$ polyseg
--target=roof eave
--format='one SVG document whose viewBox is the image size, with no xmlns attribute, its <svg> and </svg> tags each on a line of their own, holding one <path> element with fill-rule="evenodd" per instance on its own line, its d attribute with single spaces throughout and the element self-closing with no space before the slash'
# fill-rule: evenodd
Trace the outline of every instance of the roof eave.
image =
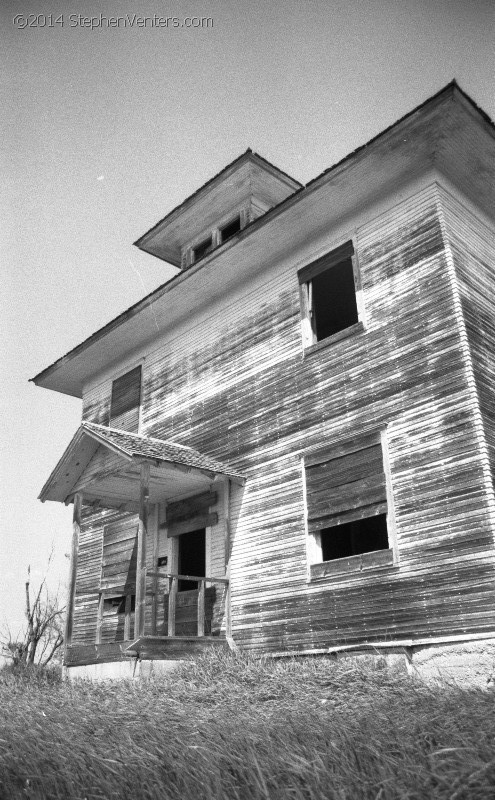
<svg viewBox="0 0 495 800">
<path fill-rule="evenodd" d="M 426 106 L 433 106 L 445 101 L 448 97 L 457 98 L 476 120 L 480 122 L 491 137 L 495 140 L 495 126 L 489 116 L 460 88 L 456 82 L 452 81 L 448 85 L 359 148 L 309 182 L 306 186 L 296 191 L 253 222 L 241 232 L 242 239 L 252 235 L 262 227 L 303 199 L 326 183 L 340 176 L 344 170 L 365 158 L 377 141 L 384 141 L 394 133 L 398 128 L 416 115 L 420 114 Z M 66 354 L 37 374 L 31 381 L 38 385 L 78 397 L 82 394 L 82 381 L 78 384 L 74 383 L 70 389 L 57 387 L 50 379 L 69 362 L 146 308 L 179 285 L 182 281 L 191 277 L 199 270 L 203 268 L 214 258 L 221 254 L 219 248 L 196 264 L 174 276 L 82 342 Z M 139 239 L 134 243 L 140 247 Z M 232 246 L 228 241 L 224 247 Z"/>
</svg>

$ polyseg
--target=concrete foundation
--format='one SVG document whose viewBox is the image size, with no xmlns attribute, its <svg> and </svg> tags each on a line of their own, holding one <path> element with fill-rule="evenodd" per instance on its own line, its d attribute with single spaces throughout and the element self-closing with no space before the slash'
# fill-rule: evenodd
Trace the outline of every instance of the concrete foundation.
<svg viewBox="0 0 495 800">
<path fill-rule="evenodd" d="M 436 680 L 440 679 L 466 686 L 477 686 L 481 688 L 492 688 L 495 680 L 495 638 L 483 640 L 460 642 L 431 646 L 426 645 L 412 648 L 412 657 L 409 663 L 409 671 L 426 680 Z"/>
<path fill-rule="evenodd" d="M 425 681 L 441 681 L 464 686 L 495 689 L 495 637 L 490 639 L 429 644 L 419 644 L 391 647 L 381 646 L 374 648 L 370 646 L 365 649 L 347 649 L 330 654 L 339 659 L 346 658 L 380 661 L 395 669 L 400 669 Z"/>
<path fill-rule="evenodd" d="M 95 664 L 68 667 L 64 667 L 64 676 L 70 680 L 88 680 L 96 682 L 114 680 L 124 680 L 147 679 L 169 673 L 185 662 L 181 660 L 146 660 L 138 661 L 134 659 L 126 659 L 125 661 L 107 662 Z"/>
<path fill-rule="evenodd" d="M 317 652 L 281 653 L 274 657 L 296 657 L 301 655 L 318 657 L 349 658 L 380 661 L 395 669 L 402 669 L 406 673 L 427 681 L 444 681 L 464 686 L 495 689 L 495 636 L 491 638 L 463 641 L 456 641 L 437 643 L 405 643 L 370 645 L 365 647 L 347 648 Z M 64 667 L 64 675 L 71 680 L 78 679 L 96 681 L 146 679 L 156 676 L 168 674 L 186 661 L 182 660 L 145 660 L 127 659 L 122 661 L 106 662 L 81 666 Z"/>
</svg>

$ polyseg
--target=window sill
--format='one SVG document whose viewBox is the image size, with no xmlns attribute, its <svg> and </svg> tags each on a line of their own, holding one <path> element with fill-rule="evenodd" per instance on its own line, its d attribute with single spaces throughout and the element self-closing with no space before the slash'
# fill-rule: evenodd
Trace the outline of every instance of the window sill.
<svg viewBox="0 0 495 800">
<path fill-rule="evenodd" d="M 345 339 L 365 331 L 364 323 L 360 321 L 360 322 L 354 324 L 320 341 L 305 347 L 304 352 L 304 357 L 313 353 L 321 350 L 333 344 L 338 341 Z"/>
<path fill-rule="evenodd" d="M 328 577 L 335 575 L 353 574 L 375 569 L 381 567 L 394 566 L 394 552 L 391 548 L 389 549 L 371 552 L 349 557 L 311 565 L 310 570 L 311 580 L 315 580 Z"/>
</svg>

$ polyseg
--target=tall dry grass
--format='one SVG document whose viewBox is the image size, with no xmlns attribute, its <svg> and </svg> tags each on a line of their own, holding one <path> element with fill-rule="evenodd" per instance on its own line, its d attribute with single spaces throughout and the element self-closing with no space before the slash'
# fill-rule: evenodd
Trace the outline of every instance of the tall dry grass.
<svg viewBox="0 0 495 800">
<path fill-rule="evenodd" d="M 55 682 L 41 675 L 22 677 L 3 672 L 0 681 L 2 725 L 0 735 L 0 785 L 3 798 L 59 798 L 65 800 L 123 800 L 141 798 L 161 800 L 366 800 L 418 799 L 483 800 L 495 796 L 495 696 L 487 692 L 448 685 L 428 686 L 382 664 L 310 659 L 278 662 L 212 653 L 182 668 L 171 676 L 142 683 L 129 682 L 100 684 Z"/>
</svg>

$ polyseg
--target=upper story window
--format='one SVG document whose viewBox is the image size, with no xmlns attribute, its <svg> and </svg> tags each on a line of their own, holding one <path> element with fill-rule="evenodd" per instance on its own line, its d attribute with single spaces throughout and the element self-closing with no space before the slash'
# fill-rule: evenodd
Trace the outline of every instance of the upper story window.
<svg viewBox="0 0 495 800">
<path fill-rule="evenodd" d="M 112 386 L 110 417 L 110 427 L 119 428 L 131 432 L 138 432 L 139 426 L 140 405 L 141 399 L 141 365 L 113 381 Z"/>
<path fill-rule="evenodd" d="M 224 226 L 220 228 L 219 233 L 220 244 L 223 243 L 233 236 L 241 230 L 241 219 L 239 214 L 234 219 Z"/>
<path fill-rule="evenodd" d="M 395 530 L 393 514 L 391 491 L 387 481 L 384 463 L 383 435 L 378 432 L 361 436 L 326 449 L 305 455 L 305 469 L 308 533 L 310 537 L 311 567 L 311 577 L 320 577 L 338 572 L 348 572 L 395 563 Z"/>
<path fill-rule="evenodd" d="M 301 298 L 305 346 L 312 345 L 346 331 L 352 331 L 356 325 L 360 325 L 358 306 L 359 279 L 352 241 L 349 241 L 300 270 L 298 276 L 301 289 Z"/>
<path fill-rule="evenodd" d="M 213 246 L 212 235 L 206 239 L 193 248 L 193 262 L 197 261 L 212 250 Z"/>
</svg>

